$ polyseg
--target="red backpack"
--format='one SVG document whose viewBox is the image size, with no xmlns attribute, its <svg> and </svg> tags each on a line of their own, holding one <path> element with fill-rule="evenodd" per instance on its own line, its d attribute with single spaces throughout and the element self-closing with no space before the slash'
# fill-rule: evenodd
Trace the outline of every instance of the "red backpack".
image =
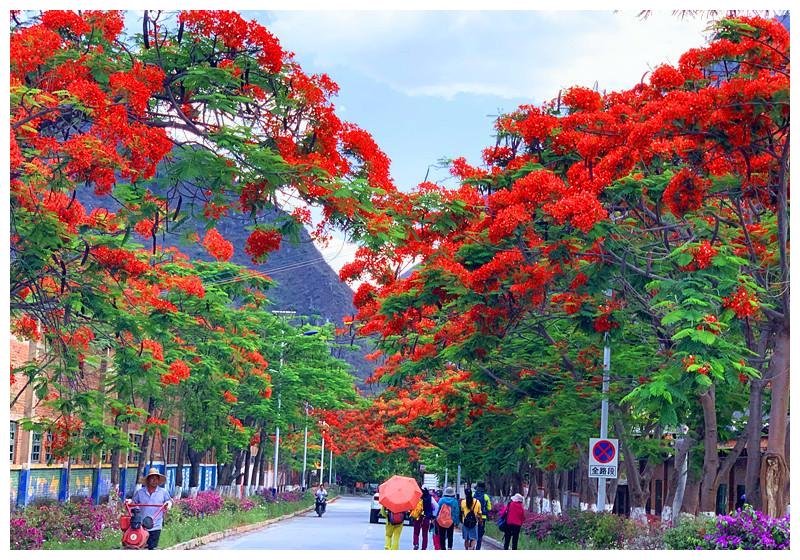
<svg viewBox="0 0 800 560">
<path fill-rule="evenodd" d="M 386 510 L 388 511 L 388 520 L 390 524 L 395 525 L 399 525 L 403 524 L 405 517 L 404 513 L 399 513 Z"/>
</svg>

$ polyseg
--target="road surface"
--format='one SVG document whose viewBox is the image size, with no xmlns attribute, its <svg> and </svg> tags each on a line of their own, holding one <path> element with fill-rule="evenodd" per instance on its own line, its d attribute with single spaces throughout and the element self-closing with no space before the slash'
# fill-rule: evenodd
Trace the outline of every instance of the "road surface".
<svg viewBox="0 0 800 560">
<path fill-rule="evenodd" d="M 206 550 L 221 550 L 234 549 L 245 550 L 264 549 L 287 550 L 295 549 L 304 550 L 312 549 L 333 550 L 378 550 L 384 548 L 385 536 L 385 524 L 369 524 L 369 512 L 372 498 L 342 497 L 327 505 L 327 512 L 321 517 L 317 517 L 314 511 L 269 526 L 260 530 L 214 542 L 199 548 Z M 413 526 L 404 526 L 400 541 L 400 550 L 412 550 Z M 463 550 L 464 546 L 460 530 L 455 530 L 453 546 L 454 550 Z M 432 549 L 432 539 L 429 537 L 428 548 Z"/>
</svg>

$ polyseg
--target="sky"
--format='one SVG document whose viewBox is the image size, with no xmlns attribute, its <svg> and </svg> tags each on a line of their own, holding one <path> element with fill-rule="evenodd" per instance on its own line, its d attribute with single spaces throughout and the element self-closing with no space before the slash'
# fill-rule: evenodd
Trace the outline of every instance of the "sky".
<svg viewBox="0 0 800 560">
<path fill-rule="evenodd" d="M 308 73 L 328 73 L 341 87 L 335 102 L 339 116 L 368 130 L 392 161 L 391 172 L 399 189 L 408 191 L 426 178 L 437 182 L 447 178 L 447 169 L 439 164 L 442 159 L 464 156 L 472 163 L 479 163 L 481 149 L 493 144 L 492 127 L 494 117 L 524 104 L 538 104 L 557 96 L 559 89 L 579 85 L 609 90 L 632 87 L 648 71 L 663 63 L 676 63 L 681 53 L 704 42 L 706 22 L 699 18 L 680 19 L 669 12 L 655 12 L 644 21 L 634 12 L 593 11 L 545 12 L 482 12 L 478 11 L 394 12 L 242 11 L 243 16 L 265 24 Z M 338 237 L 321 251 L 335 270 L 352 259 L 355 247 Z"/>
</svg>

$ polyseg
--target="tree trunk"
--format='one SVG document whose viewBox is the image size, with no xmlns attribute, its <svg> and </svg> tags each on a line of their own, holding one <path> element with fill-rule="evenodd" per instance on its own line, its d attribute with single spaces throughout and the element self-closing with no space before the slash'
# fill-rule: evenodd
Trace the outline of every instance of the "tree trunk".
<svg viewBox="0 0 800 560">
<path fill-rule="evenodd" d="M 263 436 L 258 443 L 257 452 L 254 458 L 251 477 L 252 477 L 251 485 L 253 488 L 253 492 L 257 492 L 258 489 L 261 485 L 261 460 L 263 453 Z"/>
<path fill-rule="evenodd" d="M 236 453 L 234 465 L 230 477 L 231 488 L 230 489 L 232 497 L 235 493 L 239 497 L 241 497 L 241 489 L 239 485 L 241 484 L 241 471 L 245 453 L 242 449 Z"/>
<path fill-rule="evenodd" d="M 189 497 L 194 497 L 197 495 L 199 484 L 200 466 L 200 462 L 202 458 L 203 452 L 194 450 L 189 444 L 187 452 L 190 463 Z"/>
<path fill-rule="evenodd" d="M 111 466 L 110 478 L 109 501 L 110 502 L 119 498 L 120 478 L 120 446 L 114 446 L 111 450 L 109 459 Z M 114 426 L 118 429 L 121 423 L 119 419 L 119 415 L 116 415 L 114 422 Z"/>
<path fill-rule="evenodd" d="M 700 477 L 696 471 L 689 469 L 684 495 L 684 502 L 681 510 L 692 515 L 697 515 L 699 510 L 700 480 Z"/>
<path fill-rule="evenodd" d="M 760 479 L 762 510 L 771 517 L 781 517 L 786 514 L 788 502 L 788 486 L 789 474 L 786 458 L 786 446 L 788 427 L 789 369 L 790 340 L 788 323 L 776 335 L 775 344 L 770 362 L 769 382 L 771 386 L 771 405 L 769 419 L 769 431 L 766 452 L 762 461 Z M 788 314 L 788 308 L 784 311 Z"/>
<path fill-rule="evenodd" d="M 745 492 L 746 500 L 757 510 L 761 509 L 760 484 L 761 451 L 760 447 L 762 435 L 763 415 L 763 390 L 765 382 L 761 379 L 753 379 L 751 383 L 749 401 L 749 415 L 746 428 L 747 436 L 747 456 L 745 480 Z"/>
<path fill-rule="evenodd" d="M 266 464 L 267 456 L 266 443 L 267 441 L 266 436 L 266 432 L 262 429 L 261 448 L 261 454 L 259 467 L 260 479 L 260 487 L 262 488 L 266 487 Z"/>
<path fill-rule="evenodd" d="M 176 462 L 175 487 L 174 493 L 176 498 L 181 498 L 183 493 L 183 470 L 185 458 L 185 454 L 187 445 L 185 440 L 182 436 L 179 441 Z"/>
<path fill-rule="evenodd" d="M 606 496 L 606 509 L 613 511 L 613 506 L 615 502 L 617 490 L 619 482 L 619 476 L 611 479 L 607 489 Z"/>
<path fill-rule="evenodd" d="M 652 461 L 646 461 L 644 469 L 640 471 L 639 460 L 631 450 L 624 432 L 624 428 L 621 420 L 617 418 L 614 422 L 614 427 L 623 456 L 623 463 L 627 478 L 630 506 L 630 518 L 642 522 L 646 517 L 645 506 L 650 497 L 650 482 L 657 465 Z M 661 438 L 661 431 L 659 428 L 656 432 L 657 437 Z"/>
<path fill-rule="evenodd" d="M 680 511 L 682 506 L 688 471 L 688 454 L 689 450 L 694 443 L 692 438 L 686 436 L 676 440 L 675 453 L 673 467 L 668 476 L 668 480 L 672 482 L 668 485 L 668 491 L 664 501 L 665 506 L 662 511 L 662 522 L 666 525 L 676 526 Z"/>
<path fill-rule="evenodd" d="M 707 391 L 700 396 L 700 403 L 702 407 L 704 420 L 703 427 L 703 440 L 704 450 L 703 471 L 701 480 L 699 508 L 701 513 L 714 514 L 716 507 L 716 484 L 719 467 L 718 434 L 715 399 L 715 388 L 712 384 Z"/>
<path fill-rule="evenodd" d="M 243 475 L 240 479 L 239 484 L 244 485 L 244 493 L 249 496 L 251 487 L 250 481 L 251 473 L 251 459 L 252 457 L 251 446 L 247 445 L 244 462 L 244 470 Z"/>
<path fill-rule="evenodd" d="M 549 510 L 551 514 L 561 514 L 561 505 L 558 496 L 557 483 L 558 485 L 557 477 L 557 473 L 551 471 L 548 475 L 548 490 Z"/>
<path fill-rule="evenodd" d="M 528 507 L 528 512 L 536 512 L 536 505 L 537 489 L 535 476 L 535 472 L 533 464 L 529 464 L 529 473 L 528 496 L 529 500 Z"/>
<path fill-rule="evenodd" d="M 142 440 L 137 467 L 137 474 L 136 478 L 137 482 L 144 476 L 145 470 L 146 462 L 150 453 L 151 434 L 150 431 L 145 431 Z M 155 407 L 154 399 L 151 397 L 148 402 L 147 413 L 148 411 L 148 418 L 151 417 Z"/>
</svg>

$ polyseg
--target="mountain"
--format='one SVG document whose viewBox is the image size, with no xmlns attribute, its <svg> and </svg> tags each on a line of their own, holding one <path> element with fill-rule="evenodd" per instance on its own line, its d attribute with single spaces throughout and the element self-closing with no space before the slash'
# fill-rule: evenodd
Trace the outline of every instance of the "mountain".
<svg viewBox="0 0 800 560">
<path fill-rule="evenodd" d="M 301 230 L 299 243 L 283 240 L 278 251 L 270 253 L 266 263 L 254 264 L 244 250 L 245 244 L 250 232 L 244 220 L 231 217 L 223 217 L 215 225 L 220 234 L 234 245 L 234 256 L 230 261 L 261 272 L 272 278 L 277 284 L 266 294 L 272 303 L 271 310 L 293 310 L 298 315 L 306 316 L 311 324 L 334 323 L 340 328 L 343 324 L 342 317 L 355 315 L 352 291 L 329 266 L 305 229 Z M 166 246 L 174 246 L 192 259 L 209 261 L 213 259 L 200 243 L 188 243 L 181 239 L 181 234 L 187 231 L 196 231 L 202 239 L 207 227 L 201 218 L 191 217 L 181 224 L 177 232 L 159 235 L 158 242 Z M 362 380 L 371 375 L 375 365 L 363 358 L 370 350 L 366 341 L 356 341 L 358 350 L 349 350 L 345 346 L 348 341 L 338 340 L 333 352 L 352 366 L 353 373 Z M 86 207 L 87 214 L 94 208 L 103 207 L 115 212 L 119 205 L 108 197 L 99 198 L 87 189 L 80 189 L 76 198 Z M 276 211 L 270 218 L 280 218 L 280 212 Z"/>
</svg>

